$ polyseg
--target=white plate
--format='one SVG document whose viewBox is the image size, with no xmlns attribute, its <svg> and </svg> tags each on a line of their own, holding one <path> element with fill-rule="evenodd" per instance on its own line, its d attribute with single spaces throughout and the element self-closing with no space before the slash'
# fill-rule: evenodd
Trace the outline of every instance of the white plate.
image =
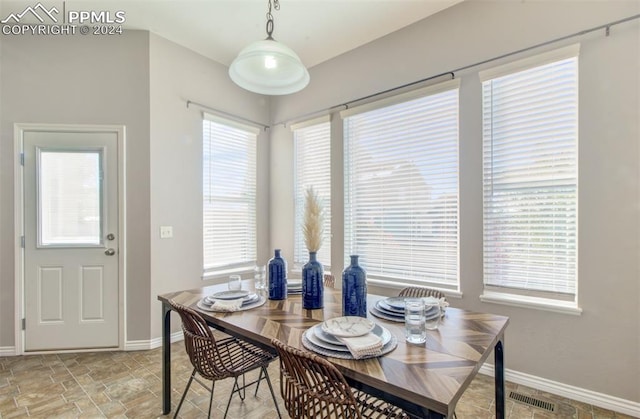
<svg viewBox="0 0 640 419">
<path fill-rule="evenodd" d="M 321 324 L 319 324 L 309 329 L 311 331 L 306 335 L 314 335 L 315 339 L 309 338 L 312 342 L 319 346 L 323 346 L 317 344 L 314 340 L 319 340 L 329 345 L 336 346 L 340 346 L 346 348 L 346 345 L 340 341 L 337 337 L 324 332 L 322 329 Z M 385 345 L 391 338 L 391 333 L 386 328 L 376 323 L 374 329 L 370 332 L 381 338 L 383 345 Z"/>
<path fill-rule="evenodd" d="M 251 309 L 262 306 L 266 302 L 266 298 L 262 296 L 258 296 L 258 299 L 250 303 L 244 304 L 236 311 L 243 311 Z M 213 309 L 211 304 L 207 303 L 205 299 L 201 299 L 201 300 L 197 302 L 196 306 L 202 310 L 210 312 L 226 313 L 222 311 Z M 232 312 L 225 312 L 227 313 L 234 313 Z"/>
<path fill-rule="evenodd" d="M 255 293 L 252 293 L 243 299 L 242 306 L 243 304 L 243 306 L 251 304 L 259 300 L 260 298 L 260 296 L 259 295 Z"/>
<path fill-rule="evenodd" d="M 355 359 L 352 354 L 348 351 L 341 351 L 329 350 L 313 343 L 308 337 L 309 333 L 305 332 L 302 336 L 302 342 L 304 347 L 316 353 L 327 356 L 340 359 Z M 368 358 L 382 356 L 392 351 L 397 347 L 398 343 L 397 339 L 391 335 L 390 341 L 382 347 L 380 354 L 373 356 L 365 357 Z"/>
<path fill-rule="evenodd" d="M 321 324 L 323 331 L 337 337 L 350 337 L 361 336 L 367 334 L 375 327 L 375 323 L 368 319 L 356 316 L 345 316 L 329 319 Z"/>
<path fill-rule="evenodd" d="M 322 348 L 334 351 L 343 352 L 350 352 L 346 345 L 329 343 L 321 339 L 316 335 L 315 331 L 308 330 L 304 334 L 313 344 Z"/>
<path fill-rule="evenodd" d="M 382 310 L 375 306 L 369 309 L 370 313 L 376 317 L 395 322 L 404 322 L 404 316 L 399 316 L 395 314 L 391 314 L 388 312 Z M 427 312 L 425 316 L 427 320 L 437 317 L 437 311 L 433 310 L 434 311 Z M 441 310 L 441 316 L 444 316 L 444 312 Z"/>
<path fill-rule="evenodd" d="M 230 290 L 226 291 L 223 291 L 212 294 L 210 297 L 214 299 L 228 300 L 232 300 L 246 297 L 251 293 L 247 290 Z"/>
<path fill-rule="evenodd" d="M 404 316 L 404 308 L 402 309 L 395 308 L 388 304 L 385 298 L 376 302 L 376 306 L 379 310 L 399 315 Z"/>
<path fill-rule="evenodd" d="M 377 308 L 374 306 L 369 309 L 370 313 L 379 318 L 395 322 L 404 322 L 404 317 L 391 316 L 381 311 Z"/>
<path fill-rule="evenodd" d="M 242 303 L 244 304 L 242 305 L 251 303 L 257 301 L 259 298 L 258 294 L 254 293 L 249 293 L 249 294 L 242 298 Z M 216 300 L 229 300 L 231 299 L 215 297 L 216 294 L 206 296 L 203 303 L 211 305 Z M 234 291 L 232 292 L 236 292 L 238 291 Z M 235 298 L 233 299 L 237 299 L 239 298 Z"/>
<path fill-rule="evenodd" d="M 402 312 L 404 312 L 405 306 L 405 298 L 407 297 L 390 297 L 383 300 L 389 306 L 394 309 L 398 310 L 402 310 Z"/>
<path fill-rule="evenodd" d="M 400 312 L 398 310 L 387 308 L 383 303 L 381 299 L 380 301 L 376 302 L 375 308 L 382 313 L 392 317 L 396 317 L 404 319 L 404 311 Z"/>
</svg>

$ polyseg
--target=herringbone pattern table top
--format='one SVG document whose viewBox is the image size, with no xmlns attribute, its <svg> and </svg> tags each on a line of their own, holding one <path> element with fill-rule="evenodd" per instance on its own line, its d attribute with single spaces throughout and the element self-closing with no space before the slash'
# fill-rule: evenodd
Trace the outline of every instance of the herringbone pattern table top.
<svg viewBox="0 0 640 419">
<path fill-rule="evenodd" d="M 387 321 L 370 315 L 370 319 L 386 327 L 399 341 L 398 347 L 386 356 L 364 360 L 346 360 L 329 358 L 350 381 L 359 383 L 445 415 L 452 415 L 457 402 L 499 340 L 503 340 L 508 318 L 503 316 L 471 312 L 449 307 L 437 331 L 429 331 L 425 345 L 406 344 L 404 337 L 404 324 Z M 231 313 L 212 313 L 197 309 L 196 304 L 201 298 L 225 288 L 216 286 L 166 294 L 159 297 L 161 301 L 170 299 L 196 308 L 210 324 L 227 332 L 266 346 L 270 345 L 270 339 L 275 338 L 306 351 L 301 342 L 301 336 L 309 328 L 329 318 L 341 316 L 341 292 L 330 288 L 325 289 L 324 308 L 316 310 L 303 310 L 300 296 L 293 296 L 281 301 L 267 301 L 263 306 L 250 310 Z M 370 306 L 383 297 L 370 295 L 367 302 Z"/>
</svg>

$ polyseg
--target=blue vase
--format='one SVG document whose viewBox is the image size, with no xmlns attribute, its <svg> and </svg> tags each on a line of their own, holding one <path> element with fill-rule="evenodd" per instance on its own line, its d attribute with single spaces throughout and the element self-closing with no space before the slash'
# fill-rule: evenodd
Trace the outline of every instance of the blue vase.
<svg viewBox="0 0 640 419">
<path fill-rule="evenodd" d="M 269 287 L 269 299 L 274 300 L 283 300 L 287 298 L 287 263 L 285 259 L 281 257 L 281 249 L 275 249 L 275 256 L 269 261 L 268 265 Z"/>
<path fill-rule="evenodd" d="M 344 270 L 342 274 L 343 316 L 354 316 L 367 317 L 367 309 L 366 304 L 367 294 L 366 273 L 363 268 L 358 265 L 358 255 L 351 255 L 351 264 Z"/>
<path fill-rule="evenodd" d="M 302 267 L 302 299 L 303 309 L 316 309 L 323 308 L 323 293 L 324 289 L 323 280 L 323 265 L 316 260 L 316 252 L 310 252 L 309 255 L 310 260 Z"/>
</svg>

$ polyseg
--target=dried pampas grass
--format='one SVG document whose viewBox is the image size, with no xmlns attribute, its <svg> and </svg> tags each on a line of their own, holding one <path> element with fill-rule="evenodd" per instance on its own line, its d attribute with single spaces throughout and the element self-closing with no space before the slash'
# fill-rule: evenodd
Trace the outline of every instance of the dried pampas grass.
<svg viewBox="0 0 640 419">
<path fill-rule="evenodd" d="M 320 248 L 322 244 L 324 231 L 323 229 L 324 211 L 321 200 L 312 187 L 307 187 L 305 194 L 305 206 L 304 219 L 302 227 L 304 237 L 306 246 L 309 252 L 317 252 Z"/>
</svg>

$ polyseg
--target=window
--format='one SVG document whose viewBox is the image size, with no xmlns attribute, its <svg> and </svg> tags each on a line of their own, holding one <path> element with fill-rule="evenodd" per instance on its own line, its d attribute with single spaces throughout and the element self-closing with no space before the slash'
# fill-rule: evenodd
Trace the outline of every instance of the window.
<svg viewBox="0 0 640 419">
<path fill-rule="evenodd" d="M 226 271 L 254 267 L 256 258 L 256 145 L 258 130 L 247 126 L 206 115 L 203 124 L 203 261 L 205 273 Z"/>
<path fill-rule="evenodd" d="M 103 150 L 48 150 L 37 147 L 38 179 L 37 213 L 38 225 L 38 247 L 59 246 L 93 246 L 102 244 L 103 218 L 103 183 L 101 174 L 103 173 Z"/>
<path fill-rule="evenodd" d="M 330 269 L 331 261 L 331 190 L 330 183 L 331 179 L 330 152 L 330 121 L 326 118 L 321 121 L 316 120 L 301 124 L 292 127 L 294 132 L 295 164 L 295 228 L 294 261 L 295 266 L 303 266 L 309 259 L 308 252 L 305 245 L 301 226 L 304 218 L 305 200 L 305 192 L 308 186 L 312 186 L 322 200 L 325 213 L 324 222 L 324 240 L 317 257 L 318 261 L 324 265 L 326 269 Z"/>
<path fill-rule="evenodd" d="M 351 254 L 358 254 L 369 278 L 396 283 L 426 285 L 455 290 L 459 290 L 458 269 L 458 81 L 454 80 L 412 92 L 407 96 L 393 98 L 344 111 L 345 173 L 345 260 Z"/>
<path fill-rule="evenodd" d="M 530 296 L 536 298 L 574 301 L 576 292 L 577 232 L 578 53 L 577 45 L 544 55 L 481 73 L 483 93 L 484 275 L 485 289 Z"/>
</svg>

